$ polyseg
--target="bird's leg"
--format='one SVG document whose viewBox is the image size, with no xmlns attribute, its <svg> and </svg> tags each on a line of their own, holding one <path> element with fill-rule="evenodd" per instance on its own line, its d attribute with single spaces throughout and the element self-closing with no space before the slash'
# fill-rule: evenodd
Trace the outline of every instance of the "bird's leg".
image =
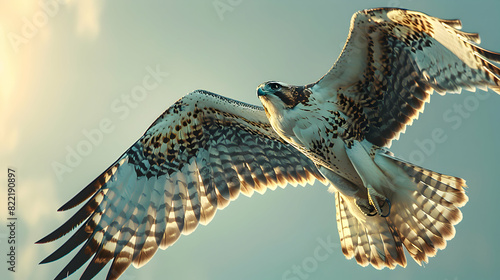
<svg viewBox="0 0 500 280">
<path fill-rule="evenodd" d="M 382 217 L 389 217 L 391 208 L 391 204 L 390 200 L 383 195 L 378 192 L 370 185 L 367 186 L 369 203 L 377 210 L 378 214 Z M 383 215 L 382 206 L 383 208 L 387 202 L 388 208 L 387 214 Z M 377 199 L 377 198 L 382 200 L 383 204 L 381 206 Z"/>
<path fill-rule="evenodd" d="M 350 146 L 346 144 L 346 152 L 353 166 L 367 190 L 367 194 L 368 206 L 362 203 L 358 203 L 358 206 L 362 212 L 366 215 L 373 213 L 371 207 L 382 217 L 386 217 L 390 215 L 391 204 L 388 198 L 375 189 L 374 186 L 378 187 L 378 190 L 383 190 L 387 189 L 389 193 L 391 188 L 383 186 L 390 184 L 391 183 L 379 166 L 375 163 L 373 155 L 374 151 L 373 152 L 374 146 L 376 151 L 377 147 L 372 145 L 368 142 L 364 143 L 367 145 L 371 145 L 371 147 L 364 147 L 362 143 L 358 141 L 354 141 L 352 145 Z M 383 210 L 387 210 L 384 214 Z"/>
<path fill-rule="evenodd" d="M 368 200 L 368 199 L 361 198 L 357 197 L 355 200 L 356 205 L 358 208 L 364 215 L 369 216 L 375 216 L 377 213 L 377 211 L 373 205 L 372 206 Z"/>
</svg>

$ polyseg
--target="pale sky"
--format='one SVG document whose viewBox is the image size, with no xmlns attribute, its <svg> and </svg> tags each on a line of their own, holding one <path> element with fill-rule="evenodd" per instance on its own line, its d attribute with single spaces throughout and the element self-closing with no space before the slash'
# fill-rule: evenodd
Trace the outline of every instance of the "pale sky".
<svg viewBox="0 0 500 280">
<path fill-rule="evenodd" d="M 3 170 L 1 179 L 6 182 L 7 167 L 15 169 L 18 177 L 16 197 L 17 232 L 16 237 L 17 273 L 8 272 L 5 261 L 0 265 L 1 279 L 52 279 L 77 251 L 58 261 L 44 265 L 37 264 L 64 242 L 65 238 L 49 244 L 35 245 L 35 241 L 49 233 L 72 215 L 75 209 L 60 213 L 55 211 L 103 171 L 137 140 L 152 122 L 177 99 L 196 89 L 204 89 L 235 99 L 260 105 L 254 89 L 262 82 L 276 80 L 298 85 L 314 82 L 329 69 L 339 54 L 347 36 L 351 15 L 360 9 L 391 6 L 403 7 L 447 19 L 462 19 L 463 31 L 480 33 L 483 48 L 500 51 L 500 1 L 419 1 L 415 0 L 355 1 L 249 1 L 241 0 L 143 1 L 95 1 L 45 0 L 41 1 L 0 1 L 0 156 Z M 172 279 L 282 279 L 293 266 L 315 261 L 317 265 L 304 275 L 309 279 L 499 279 L 500 249 L 497 208 L 500 189 L 497 178 L 500 154 L 499 148 L 500 96 L 479 90 L 475 93 L 464 92 L 460 95 L 433 96 L 424 113 L 391 148 L 396 155 L 438 172 L 461 177 L 467 180 L 469 201 L 462 209 L 464 219 L 457 227 L 456 237 L 422 268 L 409 258 L 407 268 L 377 270 L 357 265 L 355 260 L 346 260 L 340 249 L 335 214 L 334 197 L 321 185 L 281 189 L 248 198 L 242 196 L 218 214 L 208 226 L 201 226 L 191 235 L 185 236 L 165 251 L 159 250 L 150 262 L 140 269 L 129 268 L 122 279 L 145 279 L 156 276 Z M 5 260 L 8 240 L 5 203 L 8 190 L 2 186 L 0 193 L 1 206 L 0 249 Z M 325 260 L 315 260 L 314 250 L 329 239 L 339 247 L 329 251 Z M 143 80 L 153 72 L 160 73 L 149 85 Z M 437 130 L 443 141 L 429 141 Z M 68 279 L 78 279 L 84 269 L 80 269 Z M 104 279 L 109 266 L 95 279 Z M 137 94 L 137 88 L 142 86 L 148 90 Z M 90 142 L 89 135 L 101 135 Z M 63 173 L 54 166 L 66 166 Z"/>
</svg>

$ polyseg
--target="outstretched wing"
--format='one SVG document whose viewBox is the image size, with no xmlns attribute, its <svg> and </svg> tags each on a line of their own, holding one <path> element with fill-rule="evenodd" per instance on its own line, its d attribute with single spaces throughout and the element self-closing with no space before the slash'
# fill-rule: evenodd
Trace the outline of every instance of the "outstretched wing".
<svg viewBox="0 0 500 280">
<path fill-rule="evenodd" d="M 341 109 L 349 118 L 355 128 L 352 133 L 359 140 L 365 138 L 375 145 L 382 146 L 390 146 L 392 140 L 397 139 L 422 111 L 433 90 L 441 94 L 448 92 L 460 92 L 462 88 L 473 91 L 476 87 L 482 89 L 490 88 L 500 94 L 500 69 L 490 61 L 500 62 L 500 54 L 483 49 L 477 46 L 480 40 L 478 34 L 462 32 L 456 29 L 461 27 L 460 20 L 443 20 L 418 12 L 392 8 L 380 8 L 361 11 L 355 14 L 351 21 L 350 33 L 340 57 L 328 73 L 312 86 L 312 91 L 322 99 L 335 99 Z"/>
<path fill-rule="evenodd" d="M 60 259 L 85 241 L 82 248 L 55 279 L 61 279 L 72 273 L 93 257 L 82 275 L 84 279 L 93 278 L 111 259 L 113 261 L 106 279 L 117 279 L 132 262 L 137 267 L 144 265 L 152 257 L 159 247 L 165 249 L 176 241 L 181 233 L 187 235 L 199 225 L 209 223 L 217 210 L 225 207 L 241 193 L 250 196 L 255 191 L 263 193 L 269 188 L 283 187 L 289 183 L 293 185 L 310 183 L 317 179 L 324 180 L 314 164 L 305 156 L 281 139 L 270 126 L 262 108 L 246 104 L 203 91 L 196 91 L 179 100 L 154 122 L 144 135 L 111 166 L 71 200 L 61 207 L 60 211 L 67 210 L 89 199 L 82 208 L 60 227 L 37 243 L 44 243 L 58 239 L 82 223 L 74 235 L 52 254 L 41 262 L 45 263 Z"/>
</svg>

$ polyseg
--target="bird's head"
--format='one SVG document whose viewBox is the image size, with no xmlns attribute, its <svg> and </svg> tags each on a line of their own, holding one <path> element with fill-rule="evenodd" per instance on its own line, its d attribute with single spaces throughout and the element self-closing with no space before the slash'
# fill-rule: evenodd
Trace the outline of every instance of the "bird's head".
<svg viewBox="0 0 500 280">
<path fill-rule="evenodd" d="M 303 86 L 291 86 L 281 82 L 269 81 L 258 86 L 257 91 L 257 95 L 262 103 L 268 117 L 269 118 L 282 116 L 285 112 L 294 108 L 301 103 L 303 104 L 307 103 L 310 93 L 309 89 Z"/>
<path fill-rule="evenodd" d="M 295 125 L 297 118 L 301 116 L 301 113 L 304 106 L 308 106 L 309 98 L 311 91 L 308 86 L 293 86 L 278 82 L 272 81 L 261 84 L 257 89 L 257 94 L 263 105 L 266 115 L 275 131 L 286 139 L 293 134 L 293 128 Z"/>
</svg>

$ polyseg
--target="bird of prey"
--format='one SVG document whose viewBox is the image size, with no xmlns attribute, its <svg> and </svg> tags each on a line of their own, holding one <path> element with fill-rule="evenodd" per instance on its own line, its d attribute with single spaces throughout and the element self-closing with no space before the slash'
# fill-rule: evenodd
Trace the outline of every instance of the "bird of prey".
<svg viewBox="0 0 500 280">
<path fill-rule="evenodd" d="M 434 172 L 397 158 L 387 149 L 423 110 L 433 91 L 457 93 L 462 89 L 489 88 L 500 94 L 500 69 L 492 62 L 500 62 L 500 54 L 480 48 L 478 34 L 459 31 L 460 20 L 443 20 L 418 12 L 392 8 L 361 10 L 352 17 L 350 31 L 342 53 L 331 69 L 316 82 L 303 86 L 294 86 L 279 82 L 268 82 L 260 85 L 256 91 L 264 108 L 243 103 L 201 90 L 186 95 L 165 111 L 148 129 L 145 134 L 107 169 L 59 210 L 64 211 L 86 202 L 68 221 L 37 243 L 54 241 L 78 226 L 72 237 L 41 263 L 58 260 L 83 243 L 81 248 L 55 279 L 66 278 L 91 259 L 80 278 L 89 280 L 111 261 L 107 279 L 117 279 L 130 264 L 140 267 L 150 260 L 158 248 L 167 249 L 182 235 L 191 234 L 199 224 L 208 225 L 217 210 L 224 208 L 241 193 L 248 196 L 281 186 L 310 183 L 317 180 L 329 186 L 336 198 L 336 216 L 342 251 L 348 259 L 354 258 L 362 267 L 370 264 L 376 268 L 407 266 L 403 247 L 418 264 L 426 262 L 455 235 L 455 226 L 462 218 L 459 208 L 467 202 L 464 179 Z"/>
</svg>

